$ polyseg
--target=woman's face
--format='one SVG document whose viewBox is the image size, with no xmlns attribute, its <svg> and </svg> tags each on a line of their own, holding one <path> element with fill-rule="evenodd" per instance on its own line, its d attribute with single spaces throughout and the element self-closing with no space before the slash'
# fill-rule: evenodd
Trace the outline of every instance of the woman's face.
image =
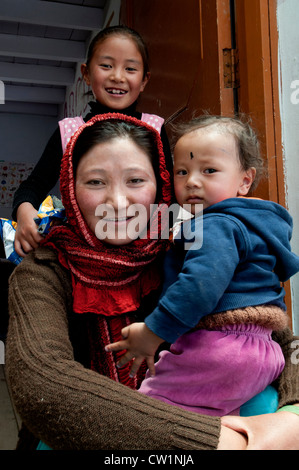
<svg viewBox="0 0 299 470">
<path fill-rule="evenodd" d="M 91 231 L 100 239 L 114 245 L 122 245 L 127 244 L 138 237 L 147 226 L 151 213 L 151 204 L 155 203 L 157 186 L 154 171 L 148 155 L 129 138 L 115 138 L 110 141 L 98 144 L 90 149 L 80 160 L 77 169 L 75 186 L 77 202 L 84 218 Z"/>
</svg>

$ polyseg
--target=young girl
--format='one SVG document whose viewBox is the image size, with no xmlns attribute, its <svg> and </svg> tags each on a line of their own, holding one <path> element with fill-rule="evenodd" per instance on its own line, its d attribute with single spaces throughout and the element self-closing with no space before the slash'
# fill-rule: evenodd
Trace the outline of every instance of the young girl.
<svg viewBox="0 0 299 470">
<path fill-rule="evenodd" d="M 162 118 L 158 116 L 143 114 L 136 111 L 138 97 L 143 91 L 150 77 L 147 47 L 138 33 L 124 26 L 117 26 L 107 28 L 99 32 L 90 44 L 86 63 L 81 65 L 81 69 L 84 80 L 91 88 L 95 101 L 89 103 L 91 110 L 84 120 L 80 117 L 63 120 L 50 139 L 41 158 L 27 180 L 22 183 L 14 195 L 13 211 L 12 218 L 18 222 L 15 240 L 15 250 L 21 256 L 36 248 L 42 239 L 34 221 L 38 208 L 48 193 L 55 185 L 59 177 L 61 159 L 67 143 L 71 136 L 78 127 L 96 115 L 111 112 L 118 112 L 141 119 L 156 127 L 161 133 L 167 167 L 172 172 L 172 161 L 167 137 Z"/>
<path fill-rule="evenodd" d="M 260 393 L 279 376 L 285 364 L 279 345 L 271 339 L 272 330 L 284 330 L 287 320 L 284 302 L 285 291 L 280 285 L 299 271 L 299 257 L 291 252 L 290 241 L 292 230 L 292 219 L 284 208 L 273 202 L 244 197 L 257 183 L 263 169 L 256 137 L 252 129 L 237 119 L 218 117 L 204 117 L 188 123 L 176 144 L 174 152 L 174 183 L 176 199 L 180 205 L 195 215 L 203 209 L 202 224 L 203 230 L 202 245 L 185 249 L 185 243 L 191 241 L 200 214 L 184 224 L 166 258 L 164 292 L 156 309 L 141 323 L 125 328 L 123 332 L 125 340 L 106 348 L 112 351 L 127 350 L 119 365 L 134 357 L 133 375 L 143 358 L 147 359 L 151 375 L 142 384 L 140 391 L 148 395 L 193 411 L 214 415 L 239 414 L 243 404 Z M 172 343 L 171 352 L 162 352 L 156 367 L 152 366 L 154 353 L 163 340 Z"/>
</svg>

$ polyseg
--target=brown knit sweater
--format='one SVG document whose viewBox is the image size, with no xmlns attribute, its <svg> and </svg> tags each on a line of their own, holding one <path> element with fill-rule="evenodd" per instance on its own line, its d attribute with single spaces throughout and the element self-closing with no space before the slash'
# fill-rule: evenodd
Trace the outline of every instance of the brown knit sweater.
<svg viewBox="0 0 299 470">
<path fill-rule="evenodd" d="M 6 350 L 6 371 L 16 408 L 26 426 L 37 437 L 54 449 L 75 450 L 177 450 L 212 450 L 217 448 L 220 431 L 220 418 L 194 414 L 152 399 L 85 368 L 73 360 L 73 353 L 68 334 L 67 312 L 71 312 L 72 303 L 70 278 L 68 274 L 57 262 L 56 255 L 46 248 L 40 248 L 33 254 L 28 255 L 15 270 L 10 280 L 10 322 Z M 299 380 L 296 368 L 290 361 L 292 333 L 287 328 L 277 336 L 286 356 L 286 367 L 279 383 L 280 405 L 299 402 Z"/>
</svg>

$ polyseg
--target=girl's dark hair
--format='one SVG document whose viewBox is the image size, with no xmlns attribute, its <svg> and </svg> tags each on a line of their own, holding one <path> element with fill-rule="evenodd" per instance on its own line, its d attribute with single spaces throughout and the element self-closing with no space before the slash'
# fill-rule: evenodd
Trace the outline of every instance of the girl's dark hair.
<svg viewBox="0 0 299 470">
<path fill-rule="evenodd" d="M 176 142 L 184 135 L 196 130 L 213 126 L 216 126 L 219 132 L 229 133 L 234 137 L 237 144 L 240 162 L 242 169 L 246 171 L 253 167 L 256 169 L 256 175 L 250 190 L 252 191 L 257 187 L 260 180 L 265 175 L 264 162 L 260 150 L 260 144 L 256 133 L 252 127 L 249 118 L 244 116 L 236 117 L 218 116 L 205 114 L 201 116 L 193 118 L 190 122 L 180 124 L 176 126 L 175 133 Z"/>
<path fill-rule="evenodd" d="M 149 58 L 147 46 L 141 36 L 134 30 L 126 26 L 122 25 L 117 25 L 106 28 L 100 31 L 93 39 L 90 44 L 88 51 L 86 63 L 87 67 L 88 67 L 93 56 L 96 47 L 105 40 L 109 37 L 114 36 L 121 36 L 129 38 L 133 40 L 142 58 L 144 71 L 143 74 L 144 79 L 149 71 Z"/>
<path fill-rule="evenodd" d="M 146 153 L 152 164 L 156 179 L 157 185 L 157 199 L 161 194 L 161 185 L 159 160 L 158 149 L 152 133 L 144 127 L 138 126 L 127 122 L 115 120 L 109 121 L 101 121 L 97 122 L 92 125 L 85 128 L 78 137 L 73 150 L 73 166 L 74 176 L 75 176 L 79 161 L 90 149 L 96 145 L 110 141 L 117 138 L 122 138 L 129 139 L 137 145 L 140 149 Z"/>
</svg>

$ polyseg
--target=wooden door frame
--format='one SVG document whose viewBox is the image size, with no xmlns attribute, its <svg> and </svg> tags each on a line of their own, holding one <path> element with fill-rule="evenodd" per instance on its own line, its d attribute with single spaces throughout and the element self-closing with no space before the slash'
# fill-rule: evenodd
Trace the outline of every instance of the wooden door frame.
<svg viewBox="0 0 299 470">
<path fill-rule="evenodd" d="M 239 109 L 252 117 L 253 125 L 257 131 L 260 139 L 262 152 L 266 161 L 268 176 L 259 187 L 256 192 L 256 196 L 276 202 L 286 207 L 283 155 L 279 101 L 279 76 L 277 15 L 276 11 L 277 3 L 272 0 L 234 0 L 235 6 L 236 28 L 236 39 L 239 63 L 238 71 L 240 82 L 240 86 L 238 90 Z M 285 301 L 290 320 L 292 313 L 290 281 L 283 284 L 286 292 Z"/>
<path fill-rule="evenodd" d="M 257 129 L 261 143 L 263 155 L 267 161 L 268 176 L 259 189 L 258 196 L 285 205 L 284 179 L 279 106 L 278 69 L 278 38 L 275 0 L 197 0 L 198 4 L 200 39 L 200 52 L 197 59 L 199 74 L 190 93 L 188 104 L 190 110 L 199 112 L 206 110 L 216 114 L 231 115 L 236 113 L 235 97 L 237 97 L 239 111 L 251 116 L 253 125 Z M 237 72 L 239 84 L 238 89 L 228 87 L 225 83 L 225 51 L 236 48 Z M 138 18 L 134 18 L 134 6 L 135 0 L 122 0 L 125 23 L 138 29 Z M 234 34 L 232 34 L 232 20 L 234 24 Z M 172 120 L 172 116 L 165 116 L 166 119 Z"/>
<path fill-rule="evenodd" d="M 189 96 L 188 109 L 185 113 L 186 118 L 195 111 L 199 113 L 204 110 L 217 114 L 228 115 L 233 115 L 239 112 L 251 116 L 253 127 L 257 130 L 266 164 L 268 175 L 255 192 L 254 196 L 271 200 L 285 206 L 286 202 L 285 195 L 283 158 L 279 101 L 278 36 L 275 0 L 197 0 L 198 4 L 200 39 L 200 51 L 198 59 L 198 78 L 195 82 Z M 233 87 L 228 86 L 225 79 L 226 71 L 225 51 L 235 50 L 234 56 L 237 66 L 235 73 L 237 80 Z M 138 20 L 134 16 L 134 0 L 122 0 L 124 8 L 126 24 L 133 27 L 136 23 L 138 31 Z M 286 304 L 291 317 L 291 301 L 290 286 L 289 282 L 284 285 L 286 292 Z M 176 117 L 171 115 L 167 117 L 170 122 Z"/>
<path fill-rule="evenodd" d="M 235 0 L 236 32 L 236 39 L 238 51 L 240 84 L 239 93 L 239 110 L 251 116 L 254 127 L 257 129 L 261 143 L 262 151 L 267 163 L 268 177 L 258 195 L 262 197 L 285 205 L 285 199 L 282 158 L 281 127 L 279 109 L 278 58 L 278 37 L 276 15 L 276 2 L 272 0 Z"/>
</svg>

